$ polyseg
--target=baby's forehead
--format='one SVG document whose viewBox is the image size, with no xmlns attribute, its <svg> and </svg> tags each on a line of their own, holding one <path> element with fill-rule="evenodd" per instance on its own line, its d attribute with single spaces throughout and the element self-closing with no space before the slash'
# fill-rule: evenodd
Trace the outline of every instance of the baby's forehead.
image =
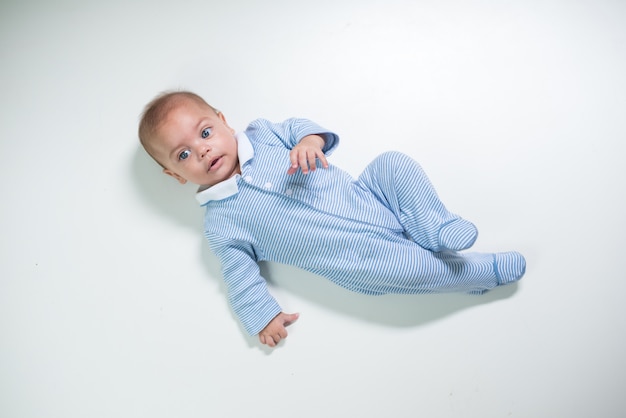
<svg viewBox="0 0 626 418">
<path fill-rule="evenodd" d="M 190 116 L 194 113 L 201 109 L 198 104 L 189 99 L 183 99 L 171 104 L 162 115 L 160 122 L 156 127 L 156 132 L 160 132 L 163 128 L 175 123 L 179 123 L 183 120 L 187 120 L 186 116 Z"/>
<path fill-rule="evenodd" d="M 182 97 L 172 103 L 167 111 L 163 116 L 163 122 L 167 122 L 175 117 L 179 118 L 182 116 L 189 116 L 210 117 L 216 114 L 215 110 L 212 107 L 205 103 L 201 103 L 192 98 Z"/>
</svg>

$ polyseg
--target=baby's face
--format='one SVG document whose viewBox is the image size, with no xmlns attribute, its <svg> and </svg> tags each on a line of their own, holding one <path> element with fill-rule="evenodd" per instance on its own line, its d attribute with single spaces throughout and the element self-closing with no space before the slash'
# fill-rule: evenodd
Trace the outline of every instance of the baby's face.
<svg viewBox="0 0 626 418">
<path fill-rule="evenodd" d="M 171 111 L 166 119 L 159 128 L 153 143 L 154 153 L 160 163 L 165 167 L 164 172 L 174 177 L 183 184 L 188 181 L 203 186 L 212 186 L 240 172 L 237 142 L 234 136 L 235 131 L 229 127 L 222 113 L 218 114 L 212 109 L 190 100 L 186 100 Z"/>
</svg>

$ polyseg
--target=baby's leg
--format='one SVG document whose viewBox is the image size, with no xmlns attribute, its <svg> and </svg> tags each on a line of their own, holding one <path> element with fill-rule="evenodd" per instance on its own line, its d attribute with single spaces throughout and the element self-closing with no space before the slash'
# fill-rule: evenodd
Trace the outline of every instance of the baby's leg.
<svg viewBox="0 0 626 418">
<path fill-rule="evenodd" d="M 510 252 L 493 254 L 485 253 L 463 253 L 445 252 L 435 253 L 421 249 L 419 256 L 412 251 L 406 253 L 402 250 L 393 254 L 401 259 L 405 256 L 410 256 L 396 263 L 387 261 L 374 276 L 360 282 L 357 288 L 352 281 L 353 289 L 361 293 L 377 295 L 384 294 L 414 294 L 459 292 L 480 294 L 495 287 L 510 284 L 521 279 L 525 271 L 525 260 L 522 255 L 516 252 Z"/>
<path fill-rule="evenodd" d="M 387 152 L 376 158 L 364 171 L 358 179 L 357 183 L 368 189 L 385 205 L 395 214 L 409 236 L 417 243 L 424 248 L 433 251 L 451 250 L 458 251 L 471 247 L 477 238 L 477 230 L 473 224 L 448 211 L 438 197 L 431 183 L 419 164 L 408 156 L 397 152 Z"/>
</svg>

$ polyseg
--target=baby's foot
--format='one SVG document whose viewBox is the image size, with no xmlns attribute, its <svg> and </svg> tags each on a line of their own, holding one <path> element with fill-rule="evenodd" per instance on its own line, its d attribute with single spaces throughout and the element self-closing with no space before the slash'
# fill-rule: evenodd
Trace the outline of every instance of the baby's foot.
<svg viewBox="0 0 626 418">
<path fill-rule="evenodd" d="M 517 252 L 507 252 L 505 253 L 500 253 L 494 254 L 494 268 L 498 281 L 499 285 L 509 284 L 518 280 L 521 279 L 525 272 L 526 262 L 523 256 Z"/>
<path fill-rule="evenodd" d="M 467 249 L 473 245 L 477 238 L 478 232 L 475 226 L 470 222 L 464 219 L 458 218 L 444 225 L 439 232 L 439 242 L 441 249 L 446 249 L 454 251 L 459 251 Z"/>
</svg>

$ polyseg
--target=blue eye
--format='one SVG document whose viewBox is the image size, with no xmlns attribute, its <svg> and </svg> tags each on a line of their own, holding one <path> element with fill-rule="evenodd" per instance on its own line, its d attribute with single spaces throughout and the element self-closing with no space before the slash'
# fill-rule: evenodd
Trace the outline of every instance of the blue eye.
<svg viewBox="0 0 626 418">
<path fill-rule="evenodd" d="M 204 128 L 201 133 L 202 138 L 207 138 L 211 133 L 211 128 Z"/>
<path fill-rule="evenodd" d="M 184 160 L 188 158 L 191 154 L 189 150 L 185 150 L 181 152 L 178 157 L 180 161 L 181 160 Z"/>
</svg>

